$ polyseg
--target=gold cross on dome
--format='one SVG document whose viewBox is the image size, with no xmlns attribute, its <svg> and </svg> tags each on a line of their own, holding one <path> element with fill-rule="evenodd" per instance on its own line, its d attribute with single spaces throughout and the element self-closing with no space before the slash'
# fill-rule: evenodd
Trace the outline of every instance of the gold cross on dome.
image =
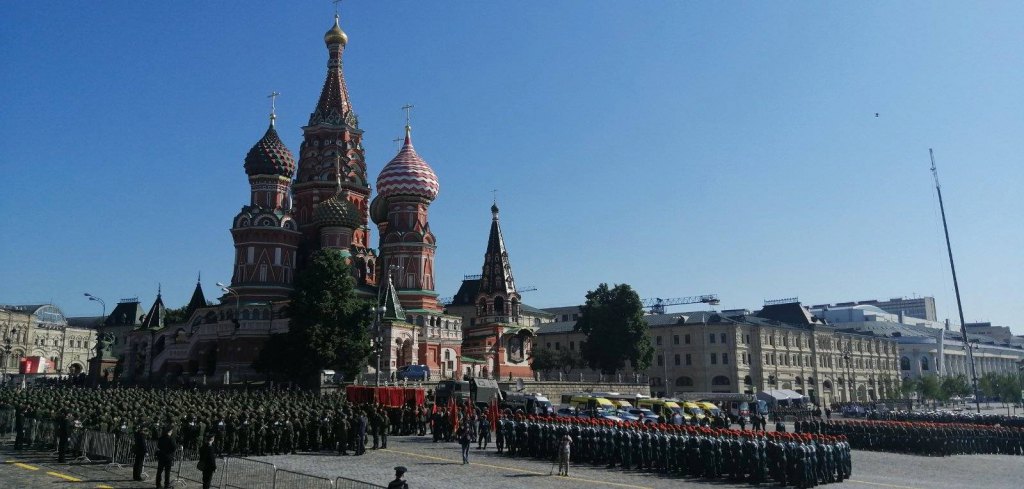
<svg viewBox="0 0 1024 489">
<path fill-rule="evenodd" d="M 402 107 L 402 108 L 406 113 L 406 125 L 407 127 L 411 126 L 411 109 L 415 107 L 413 106 L 415 105 L 407 104 Z"/>
<path fill-rule="evenodd" d="M 266 97 L 271 99 L 272 103 L 272 109 L 270 115 L 272 125 L 276 117 L 276 98 L 281 94 L 275 91 L 273 91 Z"/>
</svg>

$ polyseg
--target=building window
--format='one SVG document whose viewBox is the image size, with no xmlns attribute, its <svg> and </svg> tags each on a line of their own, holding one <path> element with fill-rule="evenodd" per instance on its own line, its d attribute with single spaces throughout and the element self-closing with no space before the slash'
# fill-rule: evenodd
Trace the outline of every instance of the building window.
<svg viewBox="0 0 1024 489">
<path fill-rule="evenodd" d="M 722 344 L 726 344 L 727 342 L 727 337 L 726 333 L 721 333 L 720 336 L 720 341 Z"/>
<path fill-rule="evenodd" d="M 259 281 L 263 282 L 267 281 L 267 268 L 266 264 L 262 264 L 260 265 L 259 274 Z"/>
<path fill-rule="evenodd" d="M 552 346 L 553 345 L 549 342 L 548 341 L 546 345 L 549 350 Z"/>
<path fill-rule="evenodd" d="M 674 357 L 674 364 L 675 366 L 679 366 L 680 364 L 680 356 L 679 354 L 675 354 Z"/>
<path fill-rule="evenodd" d="M 563 322 L 567 322 L 569 317 L 567 314 L 563 314 L 562 316 L 562 320 Z"/>
<path fill-rule="evenodd" d="M 691 339 L 690 334 L 685 334 L 684 337 L 684 343 L 687 344 L 691 344 Z"/>
<path fill-rule="evenodd" d="M 750 344 L 750 335 L 748 334 L 744 336 L 744 343 L 746 344 Z"/>
<path fill-rule="evenodd" d="M 726 353 L 722 353 L 722 364 L 724 365 L 728 364 L 728 354 Z"/>
<path fill-rule="evenodd" d="M 782 341 L 783 348 L 784 347 L 788 347 L 788 336 L 783 336 Z"/>
<path fill-rule="evenodd" d="M 571 350 L 575 350 L 575 343 L 574 341 L 570 341 L 569 345 L 570 349 Z"/>
<path fill-rule="evenodd" d="M 679 345 L 679 336 L 677 335 L 673 335 L 673 344 L 675 345 Z"/>
<path fill-rule="evenodd" d="M 573 321 L 578 321 L 578 313 L 574 313 L 572 316 Z"/>
<path fill-rule="evenodd" d="M 689 366 L 690 364 L 691 366 L 692 362 L 691 354 L 687 353 L 686 355 L 685 353 L 685 365 Z"/>
<path fill-rule="evenodd" d="M 555 351 L 560 350 L 560 344 L 559 342 L 555 342 Z"/>
<path fill-rule="evenodd" d="M 276 247 L 275 249 L 274 260 L 274 265 L 281 265 L 281 256 L 282 256 L 280 247 Z"/>
<path fill-rule="evenodd" d="M 769 335 L 768 338 L 769 345 L 774 346 L 774 337 L 773 335 Z"/>
<path fill-rule="evenodd" d="M 657 365 L 660 366 L 664 366 L 664 356 L 659 354 L 657 357 Z"/>
<path fill-rule="evenodd" d="M 710 333 L 712 334 L 709 334 L 709 342 L 712 344 L 714 344 L 716 338 L 714 333 Z"/>
<path fill-rule="evenodd" d="M 657 336 L 656 339 L 656 345 L 660 346 L 661 344 L 662 346 L 662 338 L 661 336 Z"/>
<path fill-rule="evenodd" d="M 710 364 L 715 365 L 717 364 L 717 353 L 711 353 L 710 356 Z"/>
</svg>

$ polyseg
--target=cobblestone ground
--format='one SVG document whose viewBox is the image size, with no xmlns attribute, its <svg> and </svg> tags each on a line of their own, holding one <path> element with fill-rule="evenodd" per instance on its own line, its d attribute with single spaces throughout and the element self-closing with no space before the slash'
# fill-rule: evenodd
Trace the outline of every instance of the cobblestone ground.
<svg viewBox="0 0 1024 489">
<path fill-rule="evenodd" d="M 392 466 L 403 465 L 410 469 L 406 478 L 414 489 L 508 488 L 633 488 L 750 488 L 750 485 L 665 477 L 654 474 L 616 470 L 588 466 L 572 467 L 570 478 L 549 476 L 552 464 L 540 461 L 508 458 L 497 454 L 492 448 L 484 452 L 473 448 L 468 466 L 462 465 L 458 446 L 451 443 L 432 443 L 428 438 L 391 438 L 388 450 L 369 451 L 362 457 L 340 457 L 329 455 L 291 455 L 260 458 L 285 469 L 330 476 L 341 476 L 384 484 L 393 477 Z M 854 451 L 854 477 L 848 482 L 823 486 L 837 489 L 879 487 L 898 489 L 919 488 L 923 489 L 952 488 L 1002 489 L 1024 487 L 1024 457 L 978 455 L 941 458 Z"/>
<path fill-rule="evenodd" d="M 679 478 L 585 466 L 571 468 L 571 478 L 550 476 L 551 463 L 498 456 L 493 448 L 485 451 L 472 449 L 469 465 L 462 465 L 458 446 L 450 443 L 433 444 L 428 438 L 391 438 L 388 450 L 369 450 L 361 457 L 318 454 L 305 454 L 262 457 L 256 459 L 274 463 L 278 468 L 334 478 L 340 476 L 386 485 L 393 477 L 393 466 L 403 465 L 410 469 L 406 478 L 413 489 L 514 488 L 609 488 L 749 488 L 753 486 Z M 849 481 L 820 487 L 840 489 L 856 488 L 927 489 L 1004 489 L 1024 487 L 1024 457 L 981 455 L 938 458 L 873 452 L 854 451 L 854 477 Z M 57 464 L 53 455 L 47 452 L 14 452 L 9 442 L 0 445 L 0 488 L 60 488 L 67 487 L 110 488 L 153 488 L 154 482 L 130 482 L 131 468 L 117 469 L 101 464 Z M 187 488 L 200 487 L 194 482 L 187 482 Z"/>
</svg>

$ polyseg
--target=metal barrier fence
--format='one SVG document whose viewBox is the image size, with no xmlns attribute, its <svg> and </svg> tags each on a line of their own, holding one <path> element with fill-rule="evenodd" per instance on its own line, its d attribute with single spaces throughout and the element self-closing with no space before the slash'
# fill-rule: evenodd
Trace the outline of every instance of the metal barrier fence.
<svg viewBox="0 0 1024 489">
<path fill-rule="evenodd" d="M 190 481 L 202 484 L 202 472 L 198 470 L 197 465 L 199 458 L 199 450 L 196 448 L 182 448 L 180 451 L 180 458 L 178 459 L 177 476 L 177 481 Z M 221 487 L 219 482 L 215 481 L 211 483 L 211 487 Z"/>
<path fill-rule="evenodd" d="M 334 489 L 387 489 L 386 486 L 378 485 L 341 477 L 339 477 L 335 480 Z"/>
<path fill-rule="evenodd" d="M 221 475 L 220 487 L 224 489 L 243 489 L 273 487 L 277 469 L 275 465 L 270 463 L 240 458 L 224 458 L 222 466 L 217 468 Z"/>
<path fill-rule="evenodd" d="M 387 487 L 343 477 L 334 479 L 281 469 L 270 463 L 244 458 L 227 457 L 219 459 L 219 466 L 211 486 L 221 489 L 271 488 L 276 489 L 385 489 Z M 89 460 L 89 456 L 108 460 L 108 468 L 124 469 L 134 464 L 134 439 L 130 435 L 89 430 L 77 430 L 70 438 L 68 446 L 70 453 L 79 453 L 79 459 Z M 181 487 L 187 482 L 202 484 L 202 473 L 197 469 L 198 449 L 179 447 L 174 457 L 175 468 L 172 464 L 175 485 Z M 28 446 L 43 449 L 57 446 L 58 440 L 54 421 L 29 419 L 26 422 L 25 438 Z M 144 480 L 149 479 L 149 474 L 155 474 L 157 441 L 148 439 L 143 467 L 152 471 L 143 473 Z M 0 412 L 0 424 L 7 414 Z"/>
<path fill-rule="evenodd" d="M 281 469 L 276 469 L 273 484 L 273 489 L 333 489 L 334 485 L 334 481 L 330 479 Z"/>
</svg>

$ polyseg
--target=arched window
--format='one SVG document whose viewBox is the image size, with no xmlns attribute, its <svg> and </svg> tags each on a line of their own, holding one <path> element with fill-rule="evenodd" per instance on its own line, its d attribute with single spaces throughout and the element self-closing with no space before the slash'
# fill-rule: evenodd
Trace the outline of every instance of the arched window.
<svg viewBox="0 0 1024 489">
<path fill-rule="evenodd" d="M 922 371 L 926 371 L 929 370 L 929 360 L 927 356 L 922 356 L 920 361 L 921 369 Z"/>
<path fill-rule="evenodd" d="M 752 385 L 752 380 L 751 376 L 747 375 L 748 376 L 745 376 L 743 381 L 745 385 Z"/>
<path fill-rule="evenodd" d="M 479 301 L 478 306 L 478 314 L 479 316 L 483 316 L 487 314 L 487 304 L 485 299 L 482 297 Z"/>
<path fill-rule="evenodd" d="M 497 315 L 505 315 L 505 308 L 504 299 L 500 296 L 494 297 L 494 313 Z"/>
<path fill-rule="evenodd" d="M 693 382 L 692 378 L 685 376 L 681 376 L 676 379 L 675 384 L 678 387 L 693 387 Z"/>
<path fill-rule="evenodd" d="M 715 376 L 712 380 L 712 386 L 726 386 L 730 385 L 730 381 L 728 377 L 724 376 Z"/>
<path fill-rule="evenodd" d="M 833 386 L 830 380 L 825 380 L 822 385 L 823 389 L 826 390 L 832 390 Z"/>
</svg>

